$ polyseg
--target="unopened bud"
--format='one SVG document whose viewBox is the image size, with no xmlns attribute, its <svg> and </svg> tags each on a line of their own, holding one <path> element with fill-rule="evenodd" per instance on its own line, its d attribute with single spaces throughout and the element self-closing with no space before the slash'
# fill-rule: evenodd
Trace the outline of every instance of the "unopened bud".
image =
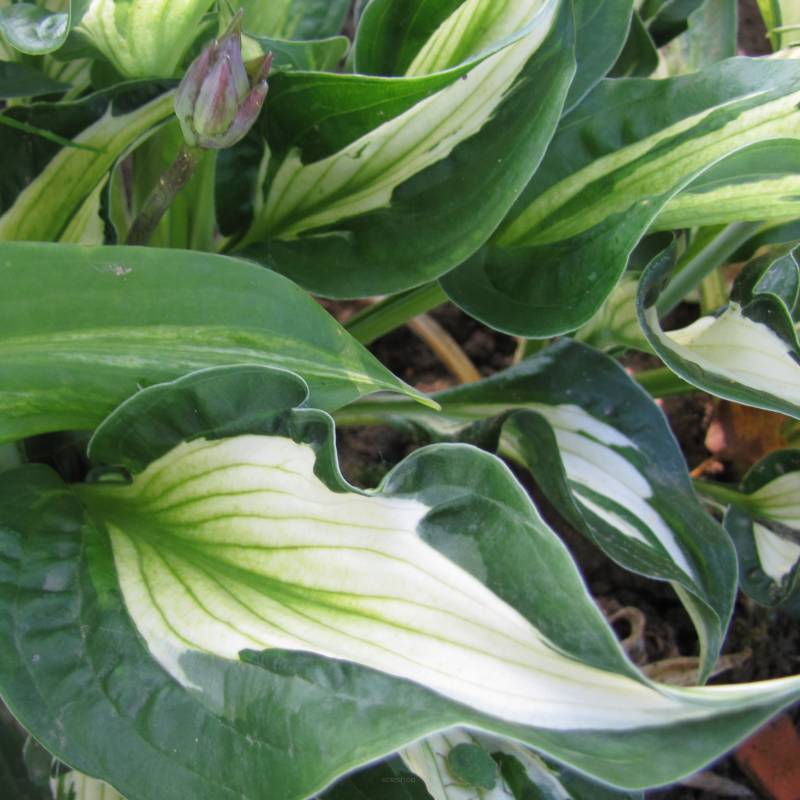
<svg viewBox="0 0 800 800">
<path fill-rule="evenodd" d="M 227 148 L 239 141 L 251 128 L 259 114 L 268 90 L 267 79 L 273 55 L 268 54 L 245 67 L 241 52 L 241 11 L 234 18 L 224 35 L 210 43 L 192 63 L 177 90 L 175 101 L 175 112 L 179 120 L 187 145 L 212 149 Z"/>
</svg>

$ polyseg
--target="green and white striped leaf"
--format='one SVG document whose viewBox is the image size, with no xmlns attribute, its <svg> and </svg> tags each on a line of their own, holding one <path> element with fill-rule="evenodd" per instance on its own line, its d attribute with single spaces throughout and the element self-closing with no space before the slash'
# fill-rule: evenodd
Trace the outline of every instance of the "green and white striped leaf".
<svg viewBox="0 0 800 800">
<path fill-rule="evenodd" d="M 0 35 L 15 49 L 24 53 L 40 55 L 55 51 L 63 45 L 69 33 L 72 21 L 72 2 L 68 0 L 48 0 L 42 3 L 14 2 L 3 2 L 0 6 Z"/>
<path fill-rule="evenodd" d="M 528 0 L 523 4 L 504 4 L 504 16 L 526 23 L 510 38 L 453 69 L 428 76 L 386 79 L 362 76 L 328 76 L 300 73 L 277 75 L 271 83 L 269 112 L 266 116 L 268 155 L 260 166 L 264 185 L 256 190 L 253 225 L 236 247 L 316 292 L 333 296 L 354 296 L 400 290 L 436 278 L 469 256 L 495 229 L 540 161 L 560 115 L 574 69 L 571 0 Z M 342 111 L 332 117 L 331 105 Z"/>
<path fill-rule="evenodd" d="M 74 26 L 114 67 L 125 78 L 137 79 L 174 77 L 193 42 L 202 28 L 201 23 L 213 0 L 148 0 L 142 3 L 126 3 L 119 0 L 88 0 L 82 7 L 80 17 L 74 20 Z"/>
<path fill-rule="evenodd" d="M 512 368 L 477 383 L 436 394 L 442 412 L 420 413 L 409 404 L 377 400 L 341 410 L 337 416 L 340 423 L 409 421 L 441 437 L 467 438 L 494 449 L 529 468 L 544 494 L 570 524 L 590 538 L 621 566 L 638 573 L 671 582 L 698 630 L 705 676 L 716 662 L 731 612 L 736 590 L 736 559 L 729 538 L 699 505 L 688 478 L 686 465 L 662 412 L 649 397 L 613 360 L 579 343 L 565 340 Z"/>
<path fill-rule="evenodd" d="M 115 163 L 129 149 L 172 115 L 172 94 L 157 84 L 124 85 L 71 103 L 37 103 L 30 106 L 5 109 L 2 116 L 57 136 L 58 141 L 52 141 L 41 135 L 0 124 L 0 149 L 16 155 L 4 167 L 0 179 L 0 241 L 19 240 L 80 242 L 85 240 L 86 232 L 96 225 L 99 196 Z"/>
<path fill-rule="evenodd" d="M 243 24 L 247 33 L 280 39 L 307 40 L 328 38 L 340 33 L 350 5 L 349 0 L 272 0 L 268 3 L 261 0 L 238 0 L 230 5 L 244 10 Z"/>
<path fill-rule="evenodd" d="M 337 776 L 444 729 L 464 725 L 525 742 L 607 782 L 636 787 L 669 782 L 715 757 L 800 694 L 800 678 L 709 689 L 680 689 L 651 683 L 631 665 L 585 588 L 567 550 L 541 520 L 526 495 L 500 460 L 467 445 L 438 445 L 418 451 L 395 468 L 377 491 L 358 491 L 344 483 L 336 464 L 331 419 L 315 409 L 282 407 L 304 384 L 283 371 L 250 367 L 208 370 L 147 390 L 124 404 L 97 432 L 90 449 L 101 461 L 125 452 L 133 483 L 66 486 L 44 466 L 28 466 L 7 475 L 0 486 L 0 634 L 11 646 L 0 651 L 0 693 L 21 722 L 64 763 L 107 782 L 130 800 L 196 800 L 297 800 L 311 796 Z M 208 594 L 186 592 L 200 575 Z M 91 507 L 91 518 L 76 500 L 76 491 Z M 142 561 L 129 559 L 130 548 L 142 549 Z M 658 741 L 663 757 L 647 758 Z M 164 616 L 146 612 L 155 603 Z M 342 646 L 347 659 L 331 657 Z"/>
<path fill-rule="evenodd" d="M 755 465 L 747 474 L 741 484 L 741 498 L 729 506 L 723 523 L 736 544 L 740 565 L 740 581 L 743 589 L 759 603 L 771 606 L 782 603 L 798 590 L 800 571 L 800 450 L 780 450 L 771 453 Z"/>
<path fill-rule="evenodd" d="M 106 783 L 89 777 L 79 772 L 73 770 L 62 774 L 51 780 L 52 800 L 125 800 L 125 798 Z"/>
<path fill-rule="evenodd" d="M 503 19 L 506 8 L 519 13 L 525 4 L 486 1 L 466 3 L 462 0 L 415 0 L 398 4 L 393 0 L 373 0 L 366 6 L 360 22 L 354 49 L 356 71 L 368 74 L 390 76 L 430 73 L 435 70 L 431 62 L 452 65 L 498 40 L 509 30 L 513 16 Z M 631 17 L 632 0 L 573 0 L 575 10 L 577 71 L 569 92 L 566 107 L 571 108 L 604 76 L 616 58 L 624 42 Z M 423 60 L 427 66 L 421 70 Z"/>
<path fill-rule="evenodd" d="M 292 369 L 303 375 L 311 387 L 313 403 L 330 410 L 378 389 L 417 394 L 388 371 L 303 292 L 283 278 L 257 266 L 226 257 L 151 248 L 82 248 L 75 246 L 20 243 L 0 244 L 0 283 L 5 289 L 0 304 L 0 440 L 7 441 L 42 432 L 67 429 L 93 429 L 115 406 L 142 387 L 204 367 L 242 363 L 268 364 Z"/>
<path fill-rule="evenodd" d="M 777 140 L 762 143 L 738 152 L 711 168 L 670 201 L 651 226 L 651 230 L 671 230 L 675 228 L 718 225 L 744 221 L 774 220 L 783 221 L 800 215 L 800 140 Z"/>
<path fill-rule="evenodd" d="M 654 350 L 670 368 L 688 382 L 715 395 L 746 404 L 800 417 L 800 347 L 790 309 L 795 306 L 800 280 L 796 244 L 776 248 L 751 262 L 734 285 L 730 303 L 715 316 L 704 316 L 685 328 L 668 332 L 662 331 L 656 305 L 660 289 L 674 266 L 674 254 L 672 248 L 655 259 L 645 272 L 640 283 L 638 306 L 641 325 Z"/>
<path fill-rule="evenodd" d="M 497 329 L 530 337 L 545 337 L 573 330 L 590 319 L 617 283 L 634 247 L 671 199 L 718 161 L 748 147 L 775 139 L 798 139 L 800 60 L 730 59 L 696 74 L 664 80 L 623 79 L 601 83 L 576 109 L 563 118 L 542 165 L 501 227 L 487 246 L 441 280 L 446 291 L 462 308 Z"/>
</svg>

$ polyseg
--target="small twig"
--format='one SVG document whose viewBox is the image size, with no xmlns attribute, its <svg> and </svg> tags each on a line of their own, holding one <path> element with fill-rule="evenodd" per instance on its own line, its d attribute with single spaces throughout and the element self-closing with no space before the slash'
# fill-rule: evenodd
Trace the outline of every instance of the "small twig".
<svg viewBox="0 0 800 800">
<path fill-rule="evenodd" d="M 469 383 L 479 381 L 481 377 L 479 371 L 457 343 L 443 327 L 427 314 L 423 314 L 409 320 L 406 323 L 411 330 L 430 347 L 452 375 L 461 383 Z"/>
<path fill-rule="evenodd" d="M 193 175 L 195 169 L 204 153 L 202 149 L 184 145 L 173 162 L 162 175 L 142 206 L 128 233 L 125 243 L 129 245 L 146 245 L 149 241 L 163 216 L 169 208 L 177 195 Z"/>
</svg>

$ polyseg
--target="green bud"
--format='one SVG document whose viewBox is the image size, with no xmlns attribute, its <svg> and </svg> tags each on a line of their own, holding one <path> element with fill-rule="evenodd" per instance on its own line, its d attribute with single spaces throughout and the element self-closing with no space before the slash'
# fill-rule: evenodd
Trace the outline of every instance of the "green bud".
<svg viewBox="0 0 800 800">
<path fill-rule="evenodd" d="M 190 66 L 176 93 L 175 108 L 186 142 L 191 146 L 213 149 L 227 148 L 239 141 L 251 128 L 259 114 L 268 90 L 267 79 L 272 59 L 271 54 L 261 57 L 248 71 L 242 59 L 241 44 L 241 11 L 234 18 L 224 35 L 207 46 Z"/>
</svg>

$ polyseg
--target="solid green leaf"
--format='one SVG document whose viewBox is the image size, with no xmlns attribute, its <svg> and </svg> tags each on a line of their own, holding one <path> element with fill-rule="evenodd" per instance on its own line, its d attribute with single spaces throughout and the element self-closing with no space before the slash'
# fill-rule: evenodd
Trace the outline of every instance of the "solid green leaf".
<svg viewBox="0 0 800 800">
<path fill-rule="evenodd" d="M 773 606 L 784 602 L 798 590 L 800 571 L 800 451 L 794 449 L 773 451 L 751 468 L 745 476 L 740 487 L 742 494 L 741 501 L 730 505 L 725 515 L 724 524 L 736 546 L 739 557 L 741 586 L 746 593 L 763 605 Z"/>
<path fill-rule="evenodd" d="M 0 9 L 0 32 L 12 47 L 22 52 L 37 55 L 45 54 L 58 49 L 64 44 L 70 29 L 72 10 L 72 2 L 56 3 L 56 11 L 31 3 L 22 2 L 9 4 Z"/>
<path fill-rule="evenodd" d="M 248 38 L 260 48 L 263 53 L 272 53 L 272 70 L 282 66 L 300 70 L 319 71 L 333 71 L 347 53 L 349 46 L 349 40 L 343 36 L 337 36 L 324 39 L 294 41 L 260 36 L 252 36 Z"/>
<path fill-rule="evenodd" d="M 349 135 L 347 145 L 321 157 L 319 131 L 300 126 L 317 144 L 317 152 L 307 159 L 302 143 L 264 166 L 265 196 L 254 198 L 255 222 L 237 248 L 314 291 L 331 296 L 352 296 L 391 292 L 422 283 L 442 274 L 474 251 L 496 227 L 542 157 L 558 117 L 573 72 L 571 11 L 568 2 L 548 1 L 511 43 L 456 70 L 467 69 L 460 81 L 452 71 L 424 78 L 392 79 L 399 90 L 412 93 L 414 105 L 401 104 L 384 117 L 362 113 L 357 115 L 362 124 L 369 119 L 371 129 L 352 139 L 353 129 L 334 125 L 333 136 Z M 280 102 L 291 104 L 291 114 L 330 116 L 334 98 L 319 89 L 317 104 L 306 106 L 290 88 L 297 81 L 352 90 L 350 108 L 370 109 L 360 87 L 370 87 L 369 96 L 383 95 L 386 79 L 351 76 L 286 76 L 283 82 L 277 81 L 266 124 L 272 129 L 298 131 L 297 123 L 282 125 Z M 419 88 L 446 81 L 447 85 L 421 100 Z M 525 7 L 539 7 L 531 0 Z"/>
<path fill-rule="evenodd" d="M 0 62 L 0 99 L 27 97 L 35 97 L 43 95 L 62 93 L 69 89 L 68 85 L 48 77 L 37 69 L 28 65 L 14 62 Z"/>
<path fill-rule="evenodd" d="M 526 742 L 605 780 L 635 787 L 667 782 L 698 768 L 800 695 L 797 678 L 711 689 L 684 689 L 652 684 L 633 667 L 589 595 L 565 547 L 543 523 L 523 490 L 499 460 L 470 446 L 440 445 L 418 451 L 393 470 L 378 490 L 365 492 L 346 485 L 337 469 L 330 417 L 313 409 L 258 410 L 274 383 L 292 383 L 286 372 L 253 368 L 203 371 L 143 392 L 116 412 L 143 431 L 178 422 L 177 434 L 195 436 L 139 470 L 129 485 L 87 484 L 74 488 L 93 508 L 90 519 L 70 488 L 43 466 L 28 466 L 7 475 L 0 486 L 0 634 L 12 647 L 0 650 L 0 691 L 19 719 L 63 762 L 110 784 L 130 800 L 306 798 L 339 775 L 447 727 L 468 726 Z M 208 594 L 187 593 L 165 565 L 170 563 L 192 586 L 186 564 L 221 581 Z M 126 449 L 116 438 L 129 430 L 111 418 L 92 446 L 105 453 Z M 271 629 L 289 649 L 238 650 L 238 642 Z M 425 603 L 403 576 L 413 574 L 415 587 L 457 596 L 457 607 Z M 297 542 L 337 541 L 322 570 L 311 567 L 315 551 Z M 220 436 L 195 411 L 218 397 Z M 207 495 L 203 482 L 235 480 L 234 494 Z M 163 578 L 144 594 L 135 592 L 136 576 L 152 578 L 154 568 Z M 259 622 L 253 612 L 279 597 L 285 602 Z M 251 503 L 272 505 L 270 524 L 260 523 Z M 510 680 L 469 681 L 485 670 L 506 673 Z M 346 642 L 346 661 L 334 657 L 347 629 L 361 632 Z M 222 611 L 218 603 L 240 609 L 213 622 L 204 609 Z M 125 541 L 149 554 L 141 561 L 128 561 Z M 454 681 L 424 671 L 432 658 Z M 257 549 L 251 557 L 236 545 L 244 534 Z M 227 532 L 218 552 L 210 533 L 216 527 Z M 162 618 L 146 614 L 145 606 L 162 601 Z M 370 638 L 382 629 L 390 634 L 372 651 Z M 508 719 L 480 712 L 473 704 L 509 713 Z M 522 663 L 505 662 L 510 649 L 521 648 Z M 458 642 L 472 626 L 476 636 L 465 650 Z M 372 569 L 353 571 L 351 559 L 369 561 Z M 335 623 L 331 629 L 314 623 L 319 612 Z M 457 612 L 464 602 L 476 607 L 477 617 Z M 377 659 L 393 676 L 364 664 Z M 657 742 L 663 753 L 659 759 L 647 758 Z M 200 512 L 186 529 L 175 524 Z M 389 531 L 370 528 L 392 519 Z M 335 650 L 320 653 L 321 637 Z M 274 580 L 263 576 L 283 562 Z M 467 706 L 446 695 L 470 698 Z M 518 685 L 523 697 L 507 694 Z M 244 591 L 227 595 L 234 583 Z"/>
<path fill-rule="evenodd" d="M 772 139 L 798 139 L 800 112 L 797 107 L 800 62 L 794 60 L 730 59 L 696 74 L 664 80 L 623 79 L 603 82 L 573 111 L 564 117 L 542 164 L 502 226 L 487 245 L 441 281 L 449 296 L 467 312 L 498 329 L 530 337 L 546 337 L 576 329 L 593 315 L 617 283 L 635 246 L 670 200 L 707 169 L 738 150 Z"/>
<path fill-rule="evenodd" d="M 546 497 L 566 520 L 626 569 L 672 583 L 698 631 L 704 675 L 716 662 L 731 613 L 736 589 L 736 558 L 727 535 L 699 504 L 688 477 L 686 464 L 661 410 L 615 361 L 588 347 L 566 339 L 515 366 L 482 381 L 433 395 L 442 407 L 441 412 L 419 413 L 409 404 L 377 400 L 341 410 L 336 418 L 342 422 L 408 421 L 439 437 L 474 440 L 528 467 Z"/>
<path fill-rule="evenodd" d="M 634 23 L 632 19 L 634 3 L 630 0 L 575 0 L 577 71 L 569 92 L 565 108 L 569 110 L 576 106 L 601 79 L 606 76 L 619 57 L 625 45 L 629 29 Z"/>
<path fill-rule="evenodd" d="M 261 0 L 236 0 L 231 6 L 244 9 L 243 25 L 246 31 L 255 35 L 284 39 L 305 40 L 321 39 L 334 36 L 340 33 L 350 6 L 349 0 L 272 0 L 268 3 Z"/>
<path fill-rule="evenodd" d="M 81 242 L 87 240 L 97 244 L 99 196 L 115 163 L 129 148 L 172 115 L 172 94 L 162 84 L 124 84 L 78 101 L 65 103 L 37 103 L 30 106 L 17 106 L 3 110 L 2 117 L 55 134 L 74 143 L 68 147 L 28 131 L 0 124 L 0 149 L 16 155 L 4 165 L 0 180 L 0 241 L 17 240 Z"/>
<path fill-rule="evenodd" d="M 6 289 L 0 301 L 0 358 L 4 366 L 0 376 L 0 440 L 11 440 L 51 430 L 94 428 L 112 408 L 142 387 L 204 367 L 244 363 L 267 364 L 293 369 L 305 377 L 317 406 L 332 409 L 379 389 L 417 394 L 386 370 L 315 302 L 287 280 L 258 266 L 220 256 L 152 248 L 85 248 L 63 245 L 9 243 L 0 245 L 0 282 Z"/>
<path fill-rule="evenodd" d="M 637 11 L 634 11 L 628 36 L 621 52 L 610 73 L 610 77 L 650 77 L 659 65 L 659 55 L 658 50 L 640 16 Z"/>
<path fill-rule="evenodd" d="M 800 344 L 791 314 L 800 287 L 800 268 L 796 243 L 777 247 L 750 262 L 735 284 L 728 305 L 714 315 L 703 316 L 685 328 L 666 332 L 662 330 L 656 305 L 660 292 L 674 268 L 674 249 L 670 248 L 654 260 L 642 276 L 637 303 L 640 323 L 653 349 L 670 368 L 686 381 L 710 393 L 741 403 L 800 417 Z"/>
</svg>

